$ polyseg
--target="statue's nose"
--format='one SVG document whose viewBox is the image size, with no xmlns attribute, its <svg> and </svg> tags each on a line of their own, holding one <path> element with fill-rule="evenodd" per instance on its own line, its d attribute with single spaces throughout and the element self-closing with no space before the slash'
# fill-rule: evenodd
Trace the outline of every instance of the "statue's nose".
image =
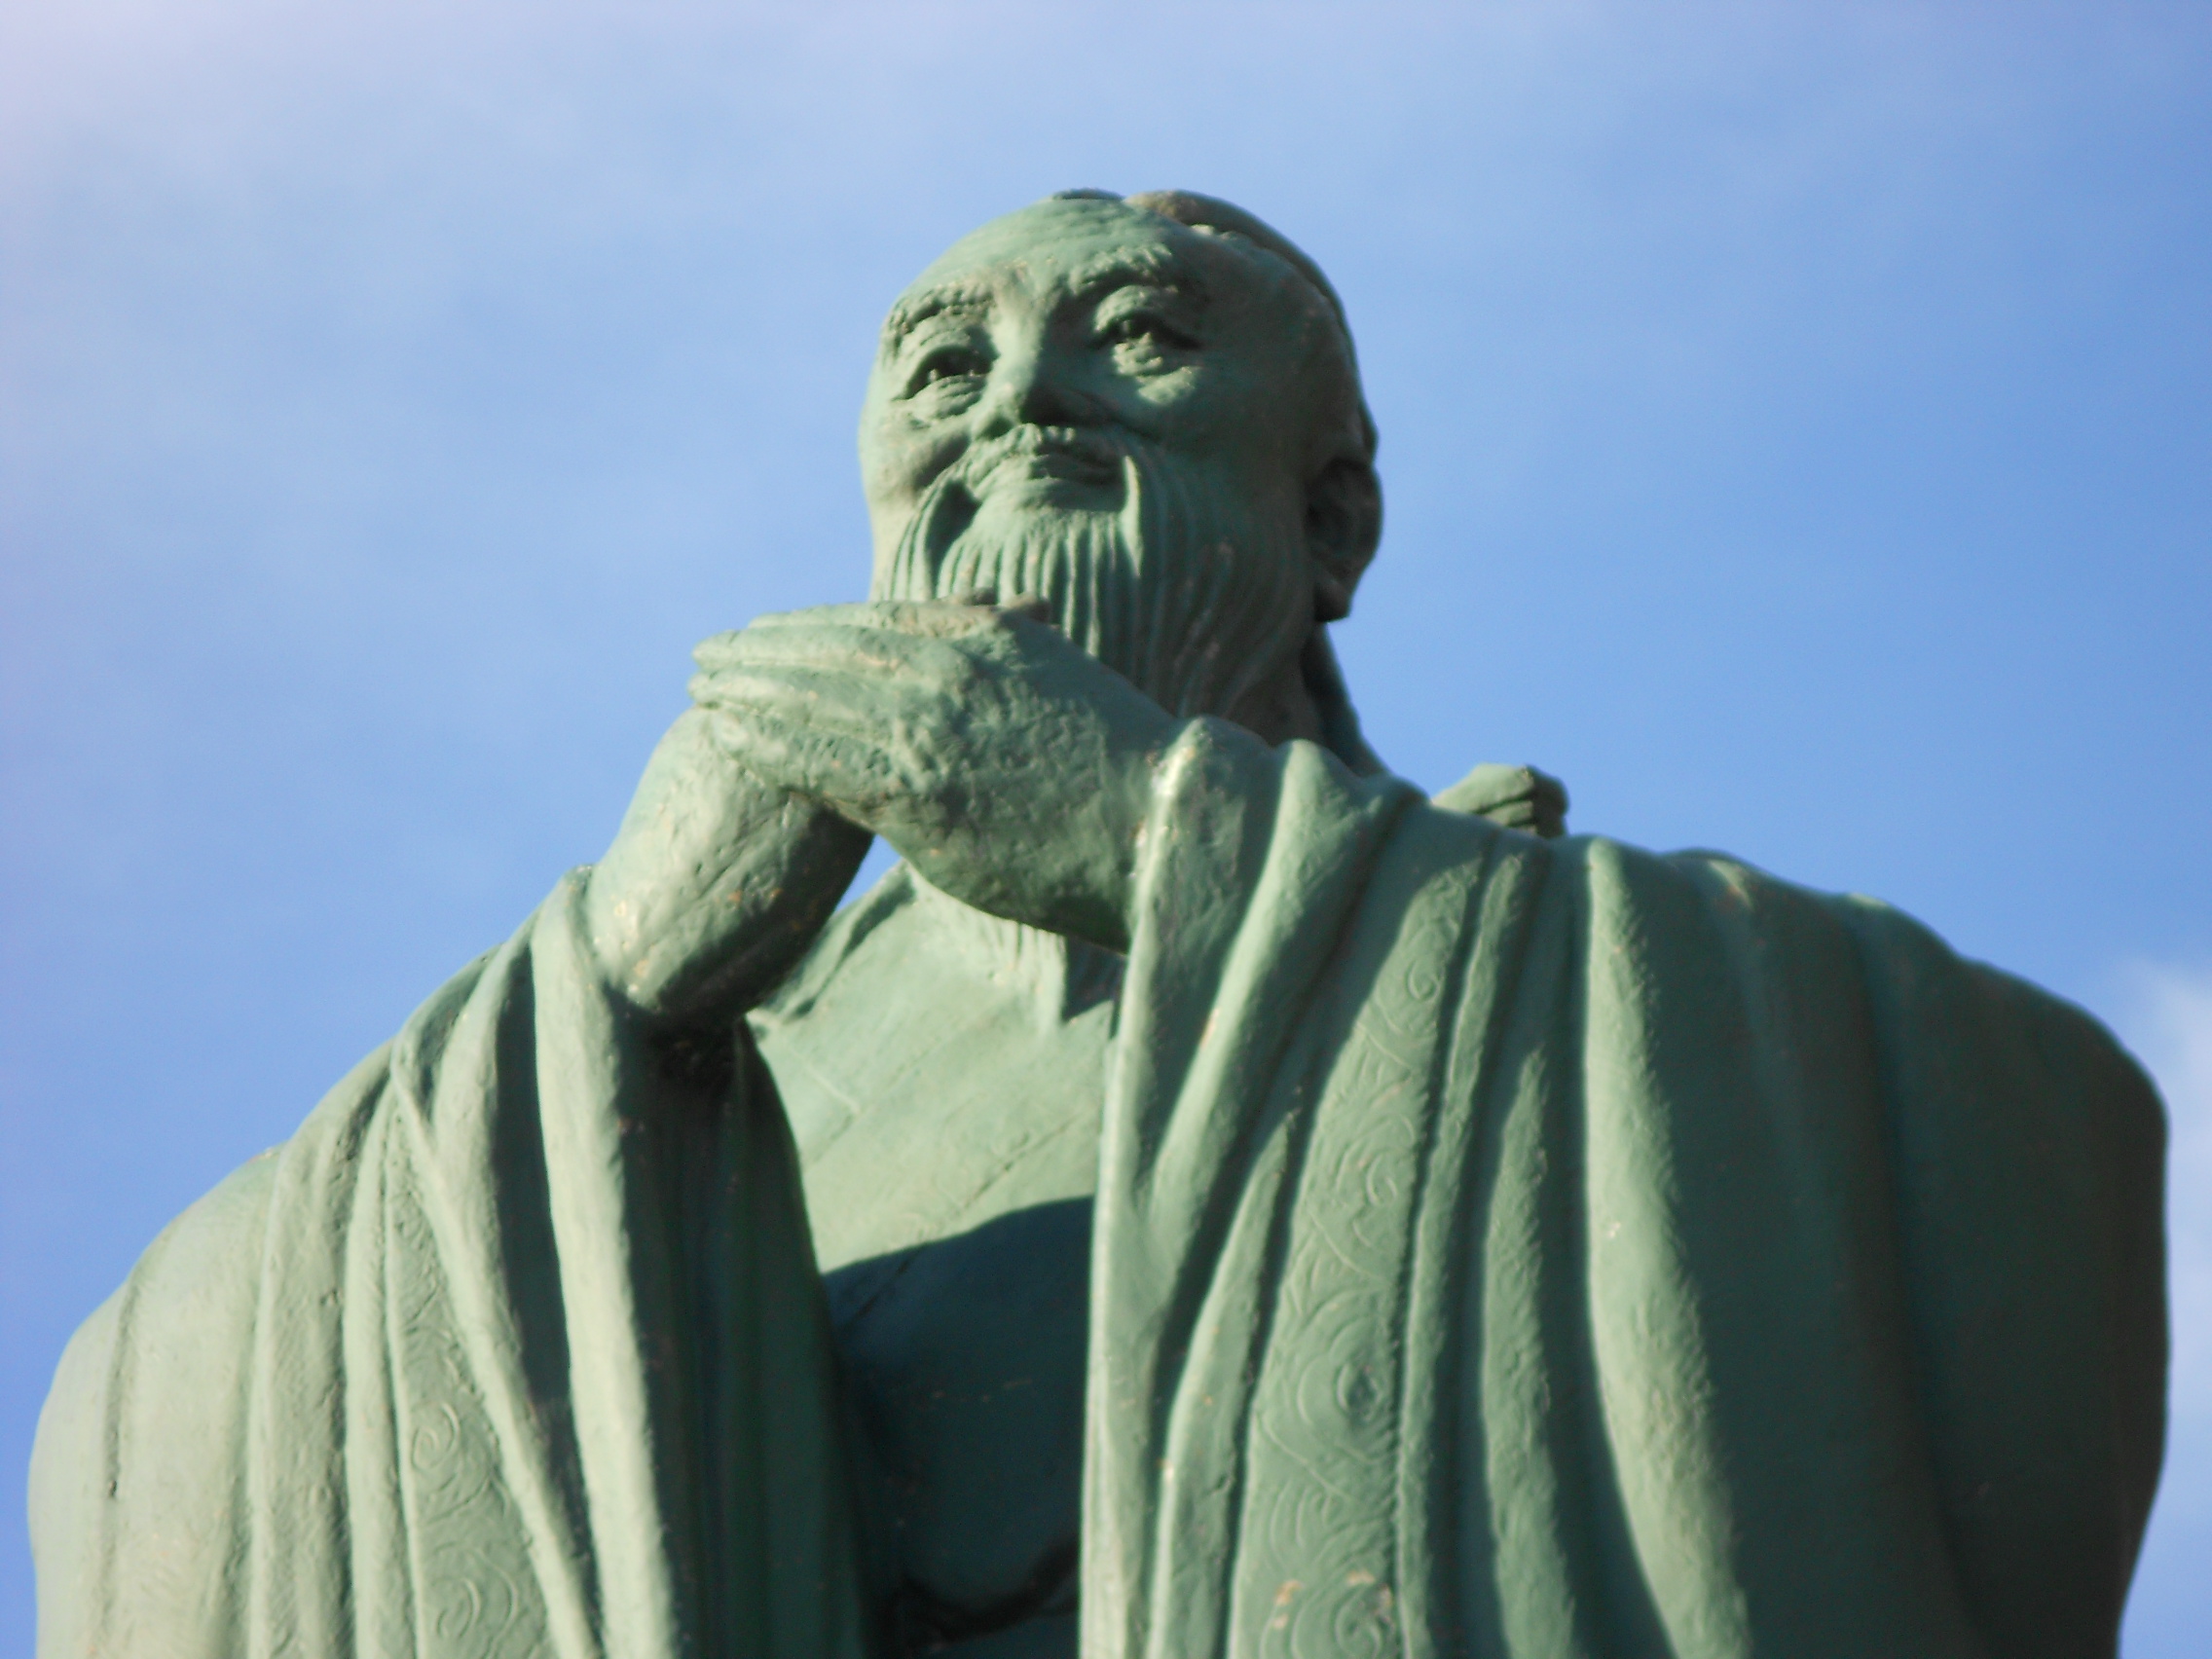
<svg viewBox="0 0 2212 1659">
<path fill-rule="evenodd" d="M 994 433 L 1024 425 L 1084 425 L 1097 424 L 1105 417 L 1098 399 L 1071 382 L 1071 366 L 1059 353 L 1045 348 L 1006 353 L 996 365 L 985 413 L 984 431 Z"/>
</svg>

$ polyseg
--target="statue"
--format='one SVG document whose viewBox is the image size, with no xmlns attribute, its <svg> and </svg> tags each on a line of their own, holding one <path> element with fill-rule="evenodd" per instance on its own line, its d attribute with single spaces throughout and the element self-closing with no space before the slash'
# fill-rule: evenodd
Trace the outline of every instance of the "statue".
<svg viewBox="0 0 2212 1659">
<path fill-rule="evenodd" d="M 31 1488 L 44 1654 L 582 1659 L 1432 1656 L 2109 1656 L 2160 1458 L 2165 1357 L 2158 1103 L 2137 1068 L 2087 1015 L 1948 949 L 1891 908 L 1799 890 L 1715 854 L 1656 855 L 1563 831 L 1564 792 L 1533 770 L 1490 765 L 1430 802 L 1365 746 L 1327 643 L 1381 535 L 1374 436 L 1338 298 L 1308 258 L 1252 216 L 1205 197 L 1075 192 L 1014 213 L 958 243 L 893 307 L 867 392 L 860 445 L 875 540 L 872 602 L 769 617 L 715 640 L 610 850 L 434 996 L 303 1124 L 172 1224 L 68 1348 L 42 1423 Z M 872 834 L 905 861 L 831 918 Z"/>
</svg>

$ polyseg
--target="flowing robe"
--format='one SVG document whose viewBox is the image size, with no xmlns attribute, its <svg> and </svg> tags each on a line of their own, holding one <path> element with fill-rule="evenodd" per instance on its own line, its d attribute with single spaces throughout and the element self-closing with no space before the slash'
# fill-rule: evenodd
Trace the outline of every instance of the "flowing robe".
<svg viewBox="0 0 2212 1659">
<path fill-rule="evenodd" d="M 2139 1071 L 2086 1015 L 1949 950 L 1883 905 L 1806 893 L 1712 855 L 1656 857 L 1596 838 L 1544 842 L 1349 773 L 1319 750 L 1196 721 L 1168 757 L 1143 841 L 1132 942 L 1114 1021 L 1092 1212 L 1080 1569 L 1084 1651 L 1092 1659 L 1272 1655 L 2108 1655 L 2157 1474 L 2165 1361 L 2158 1104 Z M 445 988 L 273 1154 L 172 1225 L 64 1356 L 33 1468 L 44 1654 L 832 1655 L 879 1649 L 822 1292 L 774 1077 L 741 1021 L 725 1042 L 655 1040 L 599 984 L 567 882 L 510 943 Z"/>
</svg>

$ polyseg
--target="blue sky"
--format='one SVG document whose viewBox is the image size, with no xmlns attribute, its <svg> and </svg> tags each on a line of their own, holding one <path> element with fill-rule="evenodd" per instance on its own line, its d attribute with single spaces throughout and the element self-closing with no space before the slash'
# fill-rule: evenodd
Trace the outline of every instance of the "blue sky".
<svg viewBox="0 0 2212 1659">
<path fill-rule="evenodd" d="M 2135 1659 L 2200 1653 L 2212 1620 L 2212 13 L 2199 4 L 752 4 L 19 0 L 0 15 L 0 1487 L 15 1493 L 58 1347 L 169 1216 L 296 1121 L 450 972 L 513 930 L 562 870 L 604 847 L 703 636 L 767 610 L 859 596 L 867 562 L 851 436 L 876 319 L 905 279 L 964 229 L 1056 188 L 1190 186 L 1247 204 L 1314 253 L 1346 299 L 1382 433 L 1389 528 L 1340 648 L 1374 740 L 1401 771 L 1438 789 L 1480 760 L 1534 760 L 1569 781 L 1575 826 L 1656 846 L 1717 845 L 1799 881 L 1877 894 L 2110 1019 L 2161 1077 L 2175 1117 L 2173 1453 L 2126 1639 Z M 32 1606 L 18 1502 L 0 1500 L 0 1652 L 29 1651 Z"/>
</svg>

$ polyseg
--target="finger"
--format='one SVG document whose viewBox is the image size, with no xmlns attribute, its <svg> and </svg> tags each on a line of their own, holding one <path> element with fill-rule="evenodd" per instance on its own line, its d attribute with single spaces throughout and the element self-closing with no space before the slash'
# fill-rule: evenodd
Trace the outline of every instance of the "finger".
<svg viewBox="0 0 2212 1659">
<path fill-rule="evenodd" d="M 821 624 L 855 626 L 880 626 L 883 608 L 878 602 L 850 602 L 831 605 L 803 608 L 790 611 L 762 613 L 750 624 L 748 631 Z"/>
<path fill-rule="evenodd" d="M 997 588 L 980 587 L 954 596 L 949 603 L 954 606 L 994 612 L 1001 616 L 1022 616 L 1035 621 L 1051 623 L 1051 606 L 1049 600 L 1036 595 L 1018 594 L 1001 601 Z"/>
<path fill-rule="evenodd" d="M 1021 616 L 1033 621 L 1050 625 L 1053 622 L 1051 604 L 1048 599 L 1034 595 L 1016 595 L 1009 598 L 996 608 L 1001 613 L 1010 616 Z"/>
<path fill-rule="evenodd" d="M 1010 618 L 1018 615 L 1043 620 L 1050 618 L 1050 604 L 1044 600 L 1025 596 L 999 602 L 994 589 L 979 589 L 951 601 L 920 603 L 899 607 L 889 624 L 908 633 L 949 639 L 986 637 L 1005 628 Z"/>
<path fill-rule="evenodd" d="M 988 625 L 994 608 L 991 589 L 979 589 L 953 599 L 882 601 L 819 608 L 762 616 L 753 626 L 771 631 L 813 623 L 878 628 L 910 633 L 935 634 L 957 633 Z"/>
<path fill-rule="evenodd" d="M 1008 620 L 999 622 L 995 636 L 955 639 L 900 630 L 816 623 L 747 632 L 716 642 L 714 649 L 696 653 L 701 668 L 711 675 L 726 671 L 770 672 L 806 667 L 874 681 L 904 680 L 949 691 L 972 685 L 981 661 L 1010 654 L 1014 645 Z"/>
<path fill-rule="evenodd" d="M 841 666 L 860 673 L 893 672 L 910 666 L 914 636 L 890 630 L 812 622 L 763 630 L 756 627 L 713 641 L 693 653 L 702 670 L 711 673 L 731 669 L 783 666 Z"/>
<path fill-rule="evenodd" d="M 740 631 L 730 630 L 712 635 L 695 646 L 692 655 L 694 662 L 704 668 L 725 656 L 740 635 Z"/>
<path fill-rule="evenodd" d="M 702 667 L 711 666 L 744 650 L 761 648 L 770 641 L 841 628 L 909 637 L 954 639 L 985 632 L 1000 624 L 1009 609 L 960 601 L 882 602 L 814 608 L 760 616 L 746 629 L 712 636 L 692 653 Z M 1041 601 L 1019 601 L 1024 615 Z"/>
<path fill-rule="evenodd" d="M 796 727 L 817 728 L 881 747 L 885 733 L 927 723 L 933 700 L 901 683 L 803 666 L 750 666 L 695 676 L 688 689 L 699 707 L 747 719 L 771 719 Z"/>
<path fill-rule="evenodd" d="M 703 668 L 755 645 L 767 635 L 821 626 L 841 626 L 851 628 L 877 628 L 882 625 L 877 607 L 867 604 L 844 604 L 804 608 L 789 612 L 766 613 L 756 618 L 745 628 L 719 633 L 701 642 L 691 654 Z"/>
</svg>

